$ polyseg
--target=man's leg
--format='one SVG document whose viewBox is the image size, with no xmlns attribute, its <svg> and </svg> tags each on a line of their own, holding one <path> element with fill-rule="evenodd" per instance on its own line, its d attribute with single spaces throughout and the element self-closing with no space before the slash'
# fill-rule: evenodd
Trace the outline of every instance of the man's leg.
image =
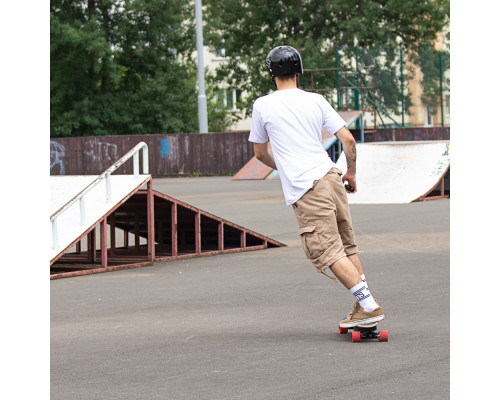
<svg viewBox="0 0 500 400">
<path fill-rule="evenodd" d="M 350 257 L 344 257 L 335 262 L 330 268 L 334 274 L 339 280 L 348 290 L 360 283 L 362 281 L 358 270 L 355 264 L 350 260 L 351 255 Z"/>
<path fill-rule="evenodd" d="M 347 257 L 354 265 L 358 271 L 361 277 L 361 279 L 367 286 L 366 276 L 365 278 L 364 272 L 359 259 L 358 254 L 348 255 Z"/>
<path fill-rule="evenodd" d="M 350 325 L 361 320 L 377 321 L 383 318 L 382 310 L 373 300 L 366 286 L 362 281 L 358 268 L 362 269 L 358 256 L 351 257 L 354 263 L 346 255 L 357 255 L 357 247 L 354 240 L 354 235 L 344 188 L 340 179 L 340 175 L 332 170 L 324 178 L 314 182 L 313 187 L 295 203 L 293 209 L 299 225 L 299 232 L 306 257 L 310 259 L 319 272 L 322 272 L 327 264 L 334 274 L 356 299 L 357 308 L 351 314 Z M 340 186 L 335 190 L 343 194 L 342 210 L 338 209 L 335 197 L 340 197 L 332 194 L 332 184 Z M 349 239 L 346 246 L 339 232 L 339 228 L 344 229 L 343 236 Z M 369 311 L 378 308 L 376 312 Z"/>
<path fill-rule="evenodd" d="M 348 320 L 356 314 L 360 312 L 360 306 L 362 310 L 361 314 L 366 314 L 380 307 L 378 306 L 370 292 L 364 275 L 364 271 L 358 256 L 358 250 L 355 239 L 347 196 L 341 179 L 342 171 L 335 169 L 328 176 L 336 206 L 336 221 L 347 258 L 343 259 L 336 266 L 335 264 L 330 267 L 332 271 L 356 298 L 356 302 L 353 311 L 347 315 Z M 357 275 L 357 279 L 353 279 Z"/>
<path fill-rule="evenodd" d="M 364 275 L 364 272 L 361 263 L 359 259 L 358 254 L 353 254 L 346 257 L 349 259 L 349 260 L 355 267 L 360 275 Z"/>
<path fill-rule="evenodd" d="M 379 307 L 377 303 L 374 300 L 370 292 L 366 283 L 362 281 L 362 279 L 355 265 L 350 261 L 348 257 L 343 257 L 334 263 L 330 268 L 334 274 L 340 281 L 355 297 L 364 310 L 371 311 Z"/>
<path fill-rule="evenodd" d="M 384 316 L 381 308 L 375 301 L 368 288 L 367 284 L 363 281 L 355 264 L 351 262 L 349 257 L 343 257 L 334 263 L 330 268 L 334 274 L 340 281 L 355 297 L 356 301 L 353 311 L 344 319 L 340 323 L 340 327 L 350 327 L 355 326 L 361 322 L 366 324 L 380 321 Z M 362 265 L 359 263 L 359 267 Z M 355 262 L 357 257 L 355 257 Z"/>
</svg>

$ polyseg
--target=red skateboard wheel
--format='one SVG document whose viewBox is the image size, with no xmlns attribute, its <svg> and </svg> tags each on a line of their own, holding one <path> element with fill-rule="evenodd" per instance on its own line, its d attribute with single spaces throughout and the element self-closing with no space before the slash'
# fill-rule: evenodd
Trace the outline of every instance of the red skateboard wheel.
<svg viewBox="0 0 500 400">
<path fill-rule="evenodd" d="M 344 334 L 348 333 L 348 328 L 340 327 L 339 325 L 339 332 L 340 334 Z"/>
<path fill-rule="evenodd" d="M 361 332 L 357 331 L 353 331 L 355 332 L 352 332 L 352 342 L 360 342 L 361 340 Z"/>
<path fill-rule="evenodd" d="M 379 337 L 379 341 L 387 342 L 388 340 L 388 332 L 387 330 L 383 330 L 378 334 L 380 334 Z"/>
</svg>

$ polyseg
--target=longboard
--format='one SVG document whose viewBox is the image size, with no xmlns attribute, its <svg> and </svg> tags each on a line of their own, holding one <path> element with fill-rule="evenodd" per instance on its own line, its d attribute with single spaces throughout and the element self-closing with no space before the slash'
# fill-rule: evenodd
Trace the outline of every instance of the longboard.
<svg viewBox="0 0 500 400">
<path fill-rule="evenodd" d="M 360 342 L 361 340 L 372 339 L 376 339 L 382 342 L 388 342 L 388 330 L 383 330 L 379 331 L 377 328 L 379 322 L 375 322 L 377 323 L 366 325 L 360 325 L 352 327 L 347 328 L 339 327 L 339 334 L 347 334 L 351 329 L 352 333 L 352 342 Z"/>
</svg>

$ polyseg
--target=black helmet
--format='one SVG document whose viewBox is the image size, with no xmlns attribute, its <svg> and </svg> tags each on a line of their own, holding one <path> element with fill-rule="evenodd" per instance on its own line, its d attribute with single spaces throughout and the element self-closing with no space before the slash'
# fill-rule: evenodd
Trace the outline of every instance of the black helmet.
<svg viewBox="0 0 500 400">
<path fill-rule="evenodd" d="M 268 54 L 266 58 L 266 66 L 273 79 L 278 76 L 296 73 L 301 74 L 303 73 L 302 61 L 299 52 L 294 48 L 290 46 L 279 46 L 272 49 Z"/>
</svg>

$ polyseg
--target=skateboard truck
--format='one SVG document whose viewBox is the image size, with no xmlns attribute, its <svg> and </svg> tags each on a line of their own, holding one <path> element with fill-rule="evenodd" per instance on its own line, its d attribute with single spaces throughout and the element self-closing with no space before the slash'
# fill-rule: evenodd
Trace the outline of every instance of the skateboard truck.
<svg viewBox="0 0 500 400">
<path fill-rule="evenodd" d="M 353 327 L 345 328 L 339 326 L 339 334 L 347 334 L 349 330 L 352 330 L 352 342 L 359 342 L 366 339 L 376 339 L 382 342 L 388 342 L 388 331 L 384 330 L 378 331 L 377 328 L 378 322 L 372 325 L 361 325 Z"/>
</svg>

